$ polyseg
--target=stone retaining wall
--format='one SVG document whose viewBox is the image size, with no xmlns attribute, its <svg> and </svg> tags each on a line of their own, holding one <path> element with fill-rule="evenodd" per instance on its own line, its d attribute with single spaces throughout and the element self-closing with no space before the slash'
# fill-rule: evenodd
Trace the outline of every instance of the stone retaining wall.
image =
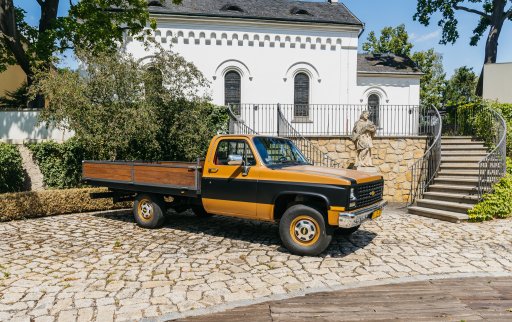
<svg viewBox="0 0 512 322">
<path fill-rule="evenodd" d="M 411 137 L 409 138 L 375 138 L 373 142 L 372 157 L 374 164 L 383 176 L 385 181 L 384 198 L 389 201 L 402 202 L 406 202 L 409 196 L 411 181 L 411 175 L 409 168 L 416 160 L 423 156 L 427 145 L 427 137 Z M 355 163 L 356 153 L 354 143 L 347 137 L 310 137 L 308 139 L 318 146 L 323 152 L 327 154 L 333 159 L 342 164 L 342 167 L 347 168 Z"/>
</svg>

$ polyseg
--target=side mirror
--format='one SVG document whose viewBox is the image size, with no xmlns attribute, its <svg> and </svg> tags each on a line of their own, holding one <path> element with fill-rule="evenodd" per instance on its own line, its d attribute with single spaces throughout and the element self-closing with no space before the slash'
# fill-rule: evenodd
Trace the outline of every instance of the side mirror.
<svg viewBox="0 0 512 322">
<path fill-rule="evenodd" d="M 242 166 L 244 162 L 243 161 L 243 157 L 240 155 L 229 155 L 228 158 L 228 165 L 231 165 Z"/>
<path fill-rule="evenodd" d="M 247 176 L 249 174 L 250 166 L 245 165 L 245 162 L 242 166 L 242 176 Z"/>
</svg>

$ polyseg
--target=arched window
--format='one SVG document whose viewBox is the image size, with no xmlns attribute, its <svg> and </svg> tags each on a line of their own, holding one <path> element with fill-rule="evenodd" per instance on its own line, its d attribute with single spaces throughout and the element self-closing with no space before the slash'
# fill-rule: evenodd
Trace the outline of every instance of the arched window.
<svg viewBox="0 0 512 322">
<path fill-rule="evenodd" d="M 305 73 L 301 73 L 296 74 L 294 81 L 294 117 L 296 118 L 309 119 L 309 111 L 310 89 L 310 80 L 309 76 Z"/>
<path fill-rule="evenodd" d="M 375 125 L 379 126 L 380 111 L 380 97 L 376 94 L 371 94 L 368 98 L 368 109 L 370 113 L 370 119 Z"/>
<path fill-rule="evenodd" d="M 225 106 L 232 106 L 232 110 L 239 115 L 241 100 L 241 77 L 239 73 L 235 71 L 230 71 L 225 74 Z"/>
<path fill-rule="evenodd" d="M 162 72 L 157 68 L 152 66 L 147 69 L 147 73 L 144 84 L 146 96 L 147 99 L 154 101 L 159 100 L 164 88 L 163 85 L 163 77 Z"/>
</svg>

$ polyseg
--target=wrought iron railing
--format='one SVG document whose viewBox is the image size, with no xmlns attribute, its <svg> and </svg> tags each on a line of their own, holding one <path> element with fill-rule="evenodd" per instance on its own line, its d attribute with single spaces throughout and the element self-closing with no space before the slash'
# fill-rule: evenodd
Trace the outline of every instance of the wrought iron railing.
<svg viewBox="0 0 512 322">
<path fill-rule="evenodd" d="M 228 114 L 229 118 L 228 122 L 228 130 L 230 134 L 259 134 L 250 127 L 241 119 L 233 109 L 234 109 L 238 108 L 235 106 L 228 106 L 227 109 Z"/>
<path fill-rule="evenodd" d="M 326 153 L 322 151 L 314 144 L 303 136 L 290 123 L 286 118 L 281 111 L 279 104 L 278 104 L 277 108 L 278 116 L 277 114 L 278 120 L 279 136 L 284 137 L 291 139 L 294 143 L 302 152 L 310 162 L 317 166 L 321 166 L 335 168 L 340 168 L 341 164 L 333 159 Z"/>
<path fill-rule="evenodd" d="M 232 108 L 234 114 L 248 126 L 263 135 L 280 135 L 281 130 L 278 116 L 278 108 L 280 109 L 280 113 L 294 129 L 304 137 L 333 136 L 346 136 L 351 135 L 353 125 L 359 118 L 363 111 L 370 110 L 367 104 L 310 104 L 306 105 L 290 104 L 238 104 Z M 378 126 L 377 136 L 398 136 L 402 137 L 427 135 L 430 128 L 428 123 L 429 117 L 426 110 L 422 107 L 417 105 L 381 105 L 372 108 L 370 118 Z"/>
<path fill-rule="evenodd" d="M 421 199 L 423 195 L 435 177 L 440 168 L 441 160 L 441 136 L 443 125 L 441 116 L 438 110 L 434 107 L 425 111 L 426 119 L 428 126 L 424 127 L 429 138 L 429 144 L 427 149 L 423 156 L 412 164 L 409 170 L 411 174 L 411 186 L 408 205 L 412 205 L 417 199 Z"/>
<path fill-rule="evenodd" d="M 478 114 L 479 121 L 486 123 L 486 128 L 490 129 L 491 135 L 488 135 L 486 139 L 486 143 L 493 148 L 478 164 L 478 195 L 481 200 L 483 195 L 492 191 L 493 185 L 505 175 L 506 171 L 506 143 L 507 129 L 506 122 L 500 113 L 490 108 L 485 108 Z"/>
</svg>

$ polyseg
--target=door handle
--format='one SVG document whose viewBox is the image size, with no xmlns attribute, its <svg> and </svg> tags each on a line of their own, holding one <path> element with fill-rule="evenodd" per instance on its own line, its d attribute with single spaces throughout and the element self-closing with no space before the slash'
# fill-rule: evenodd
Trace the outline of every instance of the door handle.
<svg viewBox="0 0 512 322">
<path fill-rule="evenodd" d="M 208 172 L 211 173 L 217 173 L 219 169 L 217 168 L 209 168 Z"/>
</svg>

